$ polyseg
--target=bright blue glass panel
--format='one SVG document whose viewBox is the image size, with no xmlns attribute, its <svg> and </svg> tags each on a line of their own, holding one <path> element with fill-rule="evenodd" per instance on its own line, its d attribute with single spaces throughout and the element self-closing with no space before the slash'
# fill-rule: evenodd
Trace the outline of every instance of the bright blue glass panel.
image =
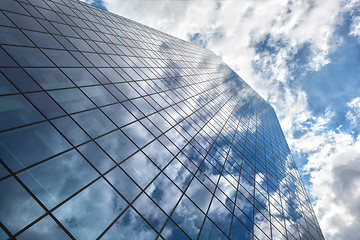
<svg viewBox="0 0 360 240">
<path fill-rule="evenodd" d="M 91 239 L 96 239 L 105 229 L 125 208 L 127 204 L 116 191 L 107 184 L 103 179 L 99 179 L 98 181 L 87 188 L 56 210 L 54 212 L 55 217 L 65 226 L 76 239 L 82 239 L 86 240 Z"/>
<path fill-rule="evenodd" d="M 77 151 L 73 150 L 67 152 L 19 174 L 19 177 L 27 186 L 47 208 L 51 209 L 97 177 L 98 175 L 95 171 Z"/>
</svg>

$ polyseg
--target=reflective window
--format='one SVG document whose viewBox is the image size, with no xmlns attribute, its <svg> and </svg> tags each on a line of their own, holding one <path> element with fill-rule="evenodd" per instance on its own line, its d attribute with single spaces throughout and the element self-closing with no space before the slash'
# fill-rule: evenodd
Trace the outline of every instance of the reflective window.
<svg viewBox="0 0 360 240">
<path fill-rule="evenodd" d="M 11 96 L 0 96 L 0 130 L 4 130 L 10 128 L 16 127 L 45 119 L 41 115 L 28 101 L 28 100 L 21 95 L 13 95 Z"/>
<path fill-rule="evenodd" d="M 50 89 L 54 89 L 71 87 L 75 86 L 69 80 L 59 69 L 55 68 L 49 68 L 45 69 L 41 68 L 28 68 L 24 70 L 26 70 L 40 86 L 46 90 Z"/>
<path fill-rule="evenodd" d="M 35 48 L 22 47 L 12 46 L 4 46 L 5 50 L 21 65 L 27 67 L 27 66 L 38 67 L 50 67 L 54 65 L 50 62 L 50 61 L 39 49 Z"/>
<path fill-rule="evenodd" d="M 62 70 L 76 85 L 81 86 L 91 85 L 98 84 L 98 82 L 94 78 L 86 69 L 82 68 L 63 68 Z"/>
<path fill-rule="evenodd" d="M 136 181 L 141 188 L 145 188 L 156 175 L 157 175 L 159 171 L 154 164 L 150 162 L 148 158 L 147 158 L 143 153 L 139 152 L 124 162 L 121 166 L 129 175 L 130 177 Z M 140 169 L 139 166 L 143 166 Z"/>
<path fill-rule="evenodd" d="M 22 69 L 14 68 L 4 68 L 0 70 L 6 75 L 6 76 L 20 91 L 24 92 L 37 91 L 41 90 L 37 83 L 32 80 Z"/>
<path fill-rule="evenodd" d="M 51 48 L 63 49 L 63 47 L 49 34 L 38 32 L 28 31 L 24 31 L 24 32 L 38 47 Z"/>
<path fill-rule="evenodd" d="M 40 110 L 40 112 L 46 116 L 46 118 L 52 118 L 60 116 L 65 115 L 65 112 L 44 92 L 38 92 L 36 93 L 32 93 L 24 95 L 30 100 L 30 102 L 33 104 Z"/>
<path fill-rule="evenodd" d="M 137 146 L 141 148 L 142 147 L 147 143 L 151 142 L 154 138 L 148 130 L 139 122 L 135 122 L 123 128 L 123 130 L 127 135 Z"/>
<path fill-rule="evenodd" d="M 55 119 L 51 121 L 56 127 L 73 145 L 77 145 L 84 142 L 89 140 L 90 139 L 87 135 L 70 117 L 66 116 L 67 117 L 63 117 Z"/>
<path fill-rule="evenodd" d="M 79 190 L 91 181 L 96 178 L 98 174 L 95 171 L 85 160 L 81 155 L 74 150 L 71 150 L 26 171 L 21 173 L 19 177 L 26 185 L 40 200 L 48 209 L 51 209 L 74 193 Z"/>
<path fill-rule="evenodd" d="M 123 198 L 108 184 L 102 179 L 100 179 L 77 195 L 72 199 L 53 212 L 55 216 L 73 235 L 77 239 L 96 239 L 105 229 L 127 206 L 127 204 Z"/>
<path fill-rule="evenodd" d="M 44 32 L 45 30 L 34 18 L 27 16 L 17 14 L 6 12 L 5 14 L 15 23 L 17 27 L 30 30 L 40 31 Z"/>
<path fill-rule="evenodd" d="M 136 146 L 121 132 L 117 130 L 98 139 L 96 141 L 114 160 L 118 163 L 128 157 L 132 154 L 137 150 Z"/>
<path fill-rule="evenodd" d="M 118 127 L 122 127 L 122 126 L 131 122 L 135 120 L 135 119 L 127 109 L 121 104 L 116 104 L 108 106 L 102 108 L 102 109 L 105 113 L 111 120 L 115 122 L 115 123 Z"/>
<path fill-rule="evenodd" d="M 14 171 L 24 168 L 70 148 L 70 144 L 48 123 L 46 122 L 6 132 L 0 134 L 0 158 Z M 41 151 L 34 151 L 34 149 L 41 149 Z"/>
<path fill-rule="evenodd" d="M 94 101 L 96 105 L 101 106 L 113 103 L 117 102 L 116 101 L 116 99 L 102 86 L 95 86 L 93 87 L 86 87 L 82 88 L 82 89 L 89 98 Z"/>
<path fill-rule="evenodd" d="M 2 224 L 13 234 L 17 233 L 17 232 L 40 216 L 45 213 L 45 212 L 35 200 L 31 196 L 15 179 L 11 177 L 0 182 L 0 189 L 1 193 L 0 202 L 0 219 Z"/>
<path fill-rule="evenodd" d="M 167 218 L 163 211 L 160 210 L 154 203 L 146 194 L 142 194 L 135 202 L 133 205 L 136 209 L 151 225 L 154 228 L 158 231 L 160 231 L 163 225 L 164 225 Z"/>
<path fill-rule="evenodd" d="M 68 52 L 66 51 L 57 50 L 43 49 L 44 53 L 58 66 L 63 67 L 74 67 L 81 66 L 79 62 Z"/>
<path fill-rule="evenodd" d="M 74 120 L 93 138 L 97 137 L 110 131 L 115 129 L 116 127 L 104 114 L 97 109 L 89 111 L 88 111 L 73 115 Z"/>
<path fill-rule="evenodd" d="M 129 208 L 115 223 L 105 235 L 102 239 L 110 240 L 115 239 L 155 239 L 157 235 L 155 231 L 148 225 L 138 213 L 131 208 Z"/>
<path fill-rule="evenodd" d="M 67 89 L 65 90 L 61 90 L 53 91 L 49 92 L 50 96 L 54 98 L 68 113 L 72 113 L 76 112 L 81 111 L 95 107 L 95 105 L 82 93 L 81 93 L 79 89 Z"/>
<path fill-rule="evenodd" d="M 51 217 L 47 216 L 45 218 L 41 220 L 29 229 L 17 237 L 17 239 L 21 240 L 42 239 L 71 239 L 59 226 Z"/>
<path fill-rule="evenodd" d="M 117 167 L 114 169 L 105 176 L 121 194 L 130 202 L 132 202 L 136 196 L 140 193 L 141 190 L 134 182 L 124 171 Z"/>
<path fill-rule="evenodd" d="M 183 231 L 192 239 L 196 239 L 199 233 L 201 226 L 202 223 L 205 216 L 204 215 L 185 195 L 181 200 L 174 212 L 172 218 L 175 223 L 182 228 Z"/>
<path fill-rule="evenodd" d="M 19 30 L 14 28 L 4 27 L 0 26 L 0 32 L 2 33 L 0 36 L 0 44 L 22 45 L 29 46 L 33 46 L 33 45 L 29 39 L 27 39 L 25 35 Z"/>
</svg>

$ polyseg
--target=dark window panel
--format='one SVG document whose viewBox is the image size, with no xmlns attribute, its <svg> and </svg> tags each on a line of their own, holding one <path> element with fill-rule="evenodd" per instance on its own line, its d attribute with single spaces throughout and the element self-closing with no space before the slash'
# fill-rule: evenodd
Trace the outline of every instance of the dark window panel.
<svg viewBox="0 0 360 240">
<path fill-rule="evenodd" d="M 69 52 L 60 50 L 56 50 L 44 49 L 44 53 L 59 67 L 77 67 L 81 66 L 80 64 Z"/>
<path fill-rule="evenodd" d="M 7 53 L 1 48 L 0 49 L 0 66 L 3 67 L 8 67 L 17 66 L 17 65 Z"/>
<path fill-rule="evenodd" d="M 65 113 L 48 95 L 44 92 L 36 92 L 38 93 L 33 93 L 25 94 L 25 96 L 29 99 L 31 103 L 37 107 L 41 113 L 45 115 L 46 119 L 47 117 L 48 119 L 65 115 Z"/>
<path fill-rule="evenodd" d="M 25 127 L 0 134 L 0 150 L 1 159 L 14 171 L 19 170 L 66 150 L 70 148 L 70 144 L 48 123 L 46 122 Z M 35 149 L 42 149 L 42 151 L 32 151 Z"/>
<path fill-rule="evenodd" d="M 22 186 L 12 177 L 0 182 L 0 192 L 1 190 L 0 207 L 1 212 L 0 219 L 2 224 L 13 234 L 17 233 L 20 230 L 45 213 L 45 212 L 40 206 Z"/>
<path fill-rule="evenodd" d="M 5 50 L 21 65 L 25 67 L 52 67 L 53 65 L 50 61 L 39 49 L 35 48 L 22 47 L 8 46 L 4 46 Z"/>
<path fill-rule="evenodd" d="M 74 120 L 93 138 L 97 137 L 111 131 L 115 129 L 116 127 L 102 112 L 97 109 L 94 110 L 88 111 L 87 111 L 73 115 Z"/>
<path fill-rule="evenodd" d="M 6 12 L 5 14 L 14 22 L 16 26 L 22 29 L 26 29 L 31 30 L 45 32 L 45 30 L 34 18 L 27 16 L 17 14 Z"/>
<path fill-rule="evenodd" d="M 0 40 L 0 44 L 18 45 L 33 46 L 34 46 L 26 36 L 19 30 L 14 28 L 4 27 L 0 26 L 0 33 L 1 31 Z"/>
<path fill-rule="evenodd" d="M 26 11 L 21 5 L 21 4 L 15 1 L 3 1 L 1 7 L 2 10 L 5 10 L 22 14 L 29 15 Z"/>
<path fill-rule="evenodd" d="M 7 26 L 15 27 L 15 26 L 1 11 L 0 13 L 0 25 Z"/>
<path fill-rule="evenodd" d="M 76 86 L 69 81 L 69 80 L 59 69 L 55 68 L 27 68 L 25 69 L 39 85 L 46 90 L 62 88 L 74 87 Z"/>
<path fill-rule="evenodd" d="M 98 84 L 98 82 L 86 69 L 82 68 L 62 68 L 61 70 L 78 86 L 82 86 L 93 85 Z"/>
<path fill-rule="evenodd" d="M 48 48 L 63 49 L 63 48 L 50 34 L 37 32 L 29 31 L 24 31 L 25 34 L 39 47 Z"/>
<path fill-rule="evenodd" d="M 79 89 L 68 89 L 64 90 L 58 90 L 49 92 L 53 99 L 59 103 L 68 113 L 72 113 L 85 110 L 92 108 L 96 107 L 95 106 L 83 93 L 81 93 Z"/>
<path fill-rule="evenodd" d="M 74 145 L 77 145 L 89 140 L 91 139 L 87 136 L 87 135 L 70 117 L 66 116 L 67 117 L 63 117 L 55 119 L 51 121 L 60 132 Z"/>
<path fill-rule="evenodd" d="M 21 95 L 13 95 L 11 96 L 0 96 L 0 130 L 5 130 L 10 128 L 17 127 L 35 122 L 40 121 L 44 119 L 38 111 L 30 104 L 28 100 Z"/>
</svg>

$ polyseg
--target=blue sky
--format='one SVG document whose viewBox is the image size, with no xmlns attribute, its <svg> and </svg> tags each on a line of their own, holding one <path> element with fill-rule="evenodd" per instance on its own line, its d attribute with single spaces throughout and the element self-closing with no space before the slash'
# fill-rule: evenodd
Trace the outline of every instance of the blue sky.
<svg viewBox="0 0 360 240">
<path fill-rule="evenodd" d="M 123 0 L 89 0 L 93 5 L 111 10 L 113 12 L 214 51 L 218 55 L 251 86 L 274 107 L 296 162 L 312 199 L 317 216 L 326 239 L 360 239 L 358 228 L 360 223 L 360 147 L 360 2 L 356 0 L 341 1 L 337 0 L 320 1 L 316 0 L 286 1 L 282 0 L 262 1 L 231 0 L 227 1 L 183 1 L 165 0 L 159 1 Z"/>
</svg>

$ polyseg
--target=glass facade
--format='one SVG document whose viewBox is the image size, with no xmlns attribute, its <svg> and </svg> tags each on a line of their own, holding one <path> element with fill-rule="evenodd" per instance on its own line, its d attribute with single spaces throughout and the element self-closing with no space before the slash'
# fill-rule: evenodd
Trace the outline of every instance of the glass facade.
<svg viewBox="0 0 360 240">
<path fill-rule="evenodd" d="M 70 0 L 1 0 L 0 8 L 0 239 L 309 239 L 323 239 L 320 228 L 274 111 L 272 107 L 266 102 L 212 52 L 153 29 L 78 1 Z"/>
</svg>

